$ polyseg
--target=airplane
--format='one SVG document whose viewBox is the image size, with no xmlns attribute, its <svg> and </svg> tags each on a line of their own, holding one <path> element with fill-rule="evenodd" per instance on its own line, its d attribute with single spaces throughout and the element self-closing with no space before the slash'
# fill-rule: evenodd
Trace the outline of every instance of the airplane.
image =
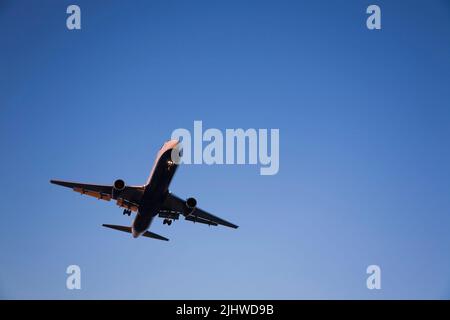
<svg viewBox="0 0 450 320">
<path fill-rule="evenodd" d="M 225 220 L 211 214 L 197 207 L 197 202 L 195 198 L 190 198 L 183 200 L 169 191 L 169 186 L 178 166 L 177 162 L 172 160 L 172 151 L 179 152 L 180 156 L 182 151 L 181 143 L 177 140 L 169 140 L 163 144 L 158 153 L 150 174 L 145 185 L 135 186 L 128 186 L 121 178 L 114 181 L 113 185 L 104 185 L 88 184 L 56 180 L 50 180 L 50 183 L 73 189 L 73 191 L 107 201 L 115 200 L 118 206 L 124 208 L 123 214 L 130 216 L 133 211 L 136 214 L 131 227 L 118 225 L 104 224 L 102 226 L 124 232 L 131 233 L 134 238 L 141 236 L 161 240 L 168 241 L 169 239 L 148 230 L 155 217 L 163 218 L 163 224 L 170 226 L 174 220 L 178 220 L 182 216 L 188 221 L 209 225 L 216 226 L 220 225 L 236 229 L 238 226 Z"/>
</svg>

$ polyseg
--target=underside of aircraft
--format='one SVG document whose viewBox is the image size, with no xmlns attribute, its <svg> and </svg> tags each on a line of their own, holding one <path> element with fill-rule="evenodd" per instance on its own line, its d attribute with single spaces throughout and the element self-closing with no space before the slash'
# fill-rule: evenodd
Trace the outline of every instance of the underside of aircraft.
<svg viewBox="0 0 450 320">
<path fill-rule="evenodd" d="M 158 153 L 156 160 L 146 184 L 141 186 L 128 186 L 122 179 L 118 179 L 111 185 L 103 185 L 79 183 L 57 180 L 50 180 L 51 183 L 69 188 L 76 192 L 103 200 L 108 201 L 114 200 L 118 206 L 124 208 L 123 214 L 130 216 L 134 211 L 135 217 L 132 226 L 122 226 L 107 224 L 102 224 L 105 227 L 132 234 L 134 238 L 141 236 L 168 241 L 168 239 L 147 230 L 155 217 L 163 218 L 163 223 L 170 226 L 173 220 L 179 220 L 181 216 L 188 221 L 214 226 L 220 225 L 232 228 L 238 228 L 238 226 L 205 211 L 197 207 L 197 202 L 195 198 L 189 198 L 185 200 L 169 192 L 168 188 L 175 172 L 178 166 L 172 159 L 172 152 L 181 150 L 181 146 L 177 140 L 170 140 L 164 144 Z"/>
</svg>

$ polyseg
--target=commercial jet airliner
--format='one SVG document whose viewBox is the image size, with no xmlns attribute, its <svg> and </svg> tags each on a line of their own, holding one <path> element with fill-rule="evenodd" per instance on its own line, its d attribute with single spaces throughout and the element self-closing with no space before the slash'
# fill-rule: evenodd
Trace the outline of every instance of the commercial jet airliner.
<svg viewBox="0 0 450 320">
<path fill-rule="evenodd" d="M 124 208 L 123 214 L 130 216 L 132 212 L 137 213 L 131 227 L 107 224 L 103 224 L 103 226 L 109 228 L 129 233 L 135 238 L 141 236 L 168 241 L 169 239 L 147 230 L 156 216 L 164 219 L 162 223 L 170 226 L 173 220 L 178 220 L 181 214 L 186 220 L 214 226 L 221 225 L 233 228 L 238 228 L 238 226 L 211 214 L 197 207 L 197 202 L 195 198 L 190 198 L 184 200 L 169 192 L 169 185 L 177 169 L 178 165 L 172 158 L 172 150 L 179 152 L 181 146 L 178 140 L 170 140 L 165 143 L 159 151 L 148 179 L 145 185 L 141 186 L 129 186 L 121 179 L 116 180 L 112 185 L 99 185 L 78 183 L 56 180 L 50 180 L 51 183 L 70 188 L 79 193 L 108 201 L 115 200 L 117 205 Z"/>
</svg>

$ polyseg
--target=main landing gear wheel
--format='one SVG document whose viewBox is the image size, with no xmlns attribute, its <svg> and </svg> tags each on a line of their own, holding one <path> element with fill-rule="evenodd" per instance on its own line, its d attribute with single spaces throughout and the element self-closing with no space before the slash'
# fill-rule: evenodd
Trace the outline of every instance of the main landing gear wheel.
<svg viewBox="0 0 450 320">
<path fill-rule="evenodd" d="M 170 219 L 164 219 L 163 222 L 163 224 L 167 224 L 169 227 L 172 223 L 172 220 Z"/>
<path fill-rule="evenodd" d="M 123 211 L 123 215 L 126 215 L 130 216 L 131 214 L 131 210 L 126 209 Z"/>
</svg>

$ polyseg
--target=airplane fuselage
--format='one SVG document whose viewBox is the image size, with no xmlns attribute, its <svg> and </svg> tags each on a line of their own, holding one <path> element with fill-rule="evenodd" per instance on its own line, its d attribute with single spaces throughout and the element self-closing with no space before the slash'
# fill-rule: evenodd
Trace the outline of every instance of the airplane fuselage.
<svg viewBox="0 0 450 320">
<path fill-rule="evenodd" d="M 238 228 L 238 226 L 214 215 L 198 207 L 196 199 L 192 197 L 185 199 L 179 197 L 169 191 L 169 187 L 182 157 L 182 142 L 175 140 L 168 140 L 159 150 L 148 178 L 144 185 L 128 185 L 121 179 L 116 179 L 112 185 L 96 184 L 91 184 L 59 180 L 49 180 L 53 184 L 73 189 L 73 191 L 99 199 L 108 201 L 115 200 L 118 206 L 124 208 L 123 214 L 130 216 L 132 212 L 137 212 L 131 226 L 107 224 L 101 226 L 131 234 L 135 238 L 141 236 L 165 241 L 169 239 L 148 230 L 155 216 L 164 219 L 163 224 L 171 225 L 173 221 L 177 220 L 182 216 L 187 221 L 214 226 L 222 225 L 232 228 Z"/>
<path fill-rule="evenodd" d="M 136 238 L 145 232 L 150 226 L 153 219 L 158 213 L 169 191 L 168 189 L 178 165 L 173 162 L 171 157 L 172 151 L 177 145 L 179 141 L 172 140 L 165 143 L 159 152 L 156 159 L 148 180 L 145 186 L 143 194 L 140 203 L 139 210 L 136 215 L 132 225 L 132 235 Z"/>
</svg>

